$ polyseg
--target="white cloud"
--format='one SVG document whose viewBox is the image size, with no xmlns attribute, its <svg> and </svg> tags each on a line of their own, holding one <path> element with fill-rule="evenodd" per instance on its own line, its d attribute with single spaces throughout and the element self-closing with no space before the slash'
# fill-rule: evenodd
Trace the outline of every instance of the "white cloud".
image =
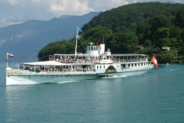
<svg viewBox="0 0 184 123">
<path fill-rule="evenodd" d="M 105 10 L 109 10 L 109 9 L 117 7 L 128 4 L 129 2 L 126 0 L 103 0 L 99 2 L 99 0 L 95 0 L 91 3 L 92 9 L 93 7 L 96 11 L 96 8 L 98 10 L 102 10 L 100 11 Z"/>
<path fill-rule="evenodd" d="M 56 1 L 51 1 L 49 2 L 51 11 L 55 14 L 57 14 L 62 13 L 59 16 L 62 14 L 75 14 L 79 15 L 87 13 L 91 11 L 93 11 L 93 9 L 88 6 L 88 2 L 87 1 L 81 2 L 78 0 L 54 0 Z"/>
<path fill-rule="evenodd" d="M 37 3 L 41 1 L 39 0 L 31 0 L 32 2 L 36 2 Z"/>
<path fill-rule="evenodd" d="M 8 0 L 8 2 L 12 5 L 18 4 L 18 1 L 16 0 Z"/>
<path fill-rule="evenodd" d="M 184 3 L 184 0 L 175 0 L 176 3 Z"/>
<path fill-rule="evenodd" d="M 19 24 L 23 22 L 11 21 L 15 19 L 14 16 L 8 16 L 10 17 L 3 18 L 1 19 L 1 23 L 4 25 L 10 25 Z"/>
<path fill-rule="evenodd" d="M 8 25 L 11 24 L 23 22 L 30 20 L 48 20 L 54 17 L 58 17 L 62 15 L 82 15 L 90 12 L 91 11 L 103 11 L 118 7 L 124 5 L 131 3 L 141 2 L 158 1 L 158 0 L 0 0 L 0 27 L 3 27 Z M 168 2 L 184 3 L 184 0 L 159 0 L 161 2 Z"/>
</svg>

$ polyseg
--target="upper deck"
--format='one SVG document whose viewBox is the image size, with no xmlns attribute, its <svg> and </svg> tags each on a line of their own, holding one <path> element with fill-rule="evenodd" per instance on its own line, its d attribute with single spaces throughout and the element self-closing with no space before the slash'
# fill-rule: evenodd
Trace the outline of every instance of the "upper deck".
<svg viewBox="0 0 184 123">
<path fill-rule="evenodd" d="M 49 58 L 49 61 L 55 61 L 60 63 L 71 64 L 83 64 L 85 65 L 90 64 L 94 64 L 94 62 L 98 64 L 101 62 L 99 61 L 106 60 L 111 60 L 113 64 L 114 63 L 118 63 L 133 62 L 141 62 L 145 61 L 144 62 L 148 61 L 148 55 L 142 54 L 111 54 L 110 56 L 106 55 L 95 56 L 87 54 L 77 54 L 75 57 L 75 54 L 55 54 Z"/>
</svg>

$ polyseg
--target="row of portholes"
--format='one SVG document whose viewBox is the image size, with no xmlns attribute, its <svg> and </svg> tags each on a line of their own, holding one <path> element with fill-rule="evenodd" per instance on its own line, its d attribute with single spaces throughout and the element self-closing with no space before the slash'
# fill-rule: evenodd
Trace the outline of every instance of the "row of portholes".
<svg viewBox="0 0 184 123">
<path fill-rule="evenodd" d="M 147 66 L 149 64 L 147 63 L 140 63 L 136 64 L 129 64 L 128 67 L 136 67 L 143 66 Z"/>
<path fill-rule="evenodd" d="M 148 63 L 139 63 L 137 64 L 123 64 L 122 66 L 123 68 L 132 67 L 137 67 L 144 66 L 148 66 Z"/>
<path fill-rule="evenodd" d="M 102 65 L 98 66 L 97 65 L 97 69 L 105 69 L 105 66 L 100 66 Z"/>
</svg>

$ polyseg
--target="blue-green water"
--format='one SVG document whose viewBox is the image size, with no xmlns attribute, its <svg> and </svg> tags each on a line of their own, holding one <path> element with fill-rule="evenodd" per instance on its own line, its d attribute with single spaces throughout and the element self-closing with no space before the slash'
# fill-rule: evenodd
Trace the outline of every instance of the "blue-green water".
<svg viewBox="0 0 184 123">
<path fill-rule="evenodd" d="M 68 123 L 95 123 L 93 122 L 106 123 L 184 123 L 184 65 L 180 64 L 173 64 L 171 65 L 159 65 L 159 69 L 151 69 L 148 73 L 136 76 L 120 78 L 95 80 L 91 81 L 60 84 L 44 84 L 34 85 L 12 86 L 5 87 L 5 65 L 0 65 L 0 123 L 8 122 L 23 123 L 42 123 L 40 122 L 49 123 L 61 123 L 59 122 Z"/>
</svg>

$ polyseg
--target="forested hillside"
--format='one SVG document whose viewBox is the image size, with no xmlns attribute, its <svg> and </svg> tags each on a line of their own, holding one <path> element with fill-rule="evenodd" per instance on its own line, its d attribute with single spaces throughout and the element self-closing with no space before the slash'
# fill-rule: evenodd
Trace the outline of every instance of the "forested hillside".
<svg viewBox="0 0 184 123">
<path fill-rule="evenodd" d="M 159 62 L 176 62 L 175 55 L 177 54 L 179 60 L 184 60 L 184 47 L 183 43 L 184 39 L 184 4 L 176 4 L 153 2 L 155 3 L 139 3 L 127 5 L 107 11 L 100 13 L 99 16 L 94 17 L 90 22 L 84 25 L 82 29 L 83 31 L 81 40 L 78 47 L 79 51 L 84 53 L 85 51 L 82 45 L 86 46 L 90 42 L 96 43 L 99 39 L 101 35 L 105 36 L 106 49 L 110 48 L 112 53 L 143 53 L 151 55 L 149 56 L 156 55 Z M 56 53 L 74 53 L 75 41 L 73 37 L 70 41 L 60 41 L 49 44 L 44 48 L 40 50 L 38 55 L 38 59 L 48 55 Z M 161 51 L 164 46 L 172 48 L 170 51 Z M 138 45 L 143 45 L 144 49 L 140 50 L 136 49 Z M 156 51 L 152 51 L 153 46 L 161 50 Z"/>
</svg>

